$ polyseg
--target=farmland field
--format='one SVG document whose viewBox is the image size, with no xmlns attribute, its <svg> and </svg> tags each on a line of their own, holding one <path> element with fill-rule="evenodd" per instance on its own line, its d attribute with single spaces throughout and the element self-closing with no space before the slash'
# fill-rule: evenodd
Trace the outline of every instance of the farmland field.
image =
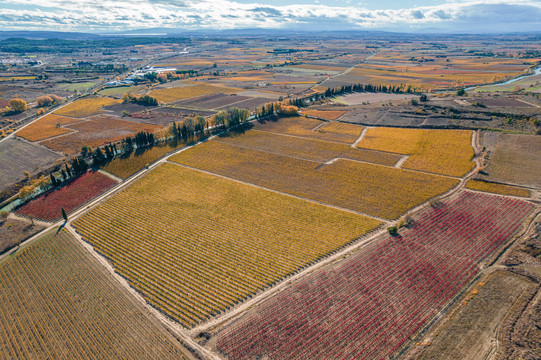
<svg viewBox="0 0 541 360">
<path fill-rule="evenodd" d="M 340 96 L 335 99 L 336 102 L 348 105 L 358 105 L 370 103 L 384 102 L 410 99 L 414 97 L 414 95 L 406 94 L 398 94 L 378 93 L 362 92 L 360 93 L 354 93 Z"/>
<path fill-rule="evenodd" d="M 33 142 L 68 133 L 74 131 L 70 129 L 61 126 L 66 125 L 80 121 L 81 120 L 72 118 L 51 114 L 49 114 L 29 125 L 17 132 L 17 136 L 19 136 Z"/>
<path fill-rule="evenodd" d="M 255 293 L 274 284 L 281 279 L 335 251 L 380 225 L 376 220 L 250 186 L 168 163 L 160 166 L 126 189 L 74 221 L 77 231 L 99 252 L 108 258 L 120 274 L 155 307 L 183 325 L 190 327 L 214 315 L 226 310 Z"/>
<path fill-rule="evenodd" d="M 19 250 L 0 264 L 0 340 L 0 358 L 5 359 L 153 359 L 192 359 L 185 349 L 152 318 L 107 272 L 98 261 L 94 258 L 65 231 L 56 234 L 53 230 L 34 243 Z"/>
<path fill-rule="evenodd" d="M 61 156 L 39 145 L 32 144 L 17 138 L 10 138 L 0 142 L 0 189 L 8 185 L 24 178 L 24 172 L 27 171 L 34 174 L 53 165 Z"/>
<path fill-rule="evenodd" d="M 493 343 L 497 335 L 500 325 L 514 304 L 529 287 L 535 286 L 525 278 L 506 272 L 496 272 L 483 280 L 481 285 L 477 286 L 475 290 L 466 297 L 465 303 L 457 314 L 451 318 L 450 322 L 426 348 L 417 359 L 422 360 L 446 360 L 461 359 L 466 360 L 477 359 L 482 355 L 488 354 L 492 348 L 486 345 Z"/>
<path fill-rule="evenodd" d="M 141 131 L 153 132 L 161 128 L 160 126 L 123 120 L 115 117 L 102 115 L 102 116 L 93 117 L 86 121 L 70 125 L 70 128 L 77 131 L 58 137 L 43 141 L 41 144 L 53 150 L 70 154 L 75 154 L 79 152 L 84 144 L 92 148 L 121 140 L 127 136 L 132 136 Z"/>
<path fill-rule="evenodd" d="M 332 125 L 319 120 L 300 117 L 288 117 L 286 118 L 281 118 L 275 121 L 269 121 L 256 123 L 255 129 L 269 132 L 310 138 L 323 140 L 347 143 L 351 144 L 359 137 L 363 129 L 362 126 L 350 124 L 340 124 Z"/>
<path fill-rule="evenodd" d="M 104 97 L 98 97 L 96 98 L 85 98 L 77 100 L 72 103 L 67 105 L 60 109 L 55 111 L 54 114 L 73 117 L 82 118 L 93 115 L 99 114 L 104 106 L 108 106 L 120 103 L 120 100 Z"/>
<path fill-rule="evenodd" d="M 0 220 L 0 254 L 4 253 L 8 249 L 12 248 L 31 236 L 44 229 L 43 225 L 35 224 L 32 224 L 28 219 L 9 218 L 5 220 Z"/>
<path fill-rule="evenodd" d="M 465 130 L 432 130 L 389 128 L 370 128 L 357 147 L 397 153 L 411 155 L 401 168 L 418 170 L 452 176 L 461 177 L 474 167 L 472 160 L 474 153 L 471 143 L 472 132 Z"/>
<path fill-rule="evenodd" d="M 389 219 L 393 219 L 409 209 L 435 196 L 445 192 L 458 184 L 457 180 L 430 174 L 416 172 L 378 165 L 345 160 L 341 160 L 325 165 L 315 162 L 239 147 L 233 144 L 216 141 L 210 141 L 173 156 L 171 160 L 186 165 L 261 186 L 337 206 Z"/>
<path fill-rule="evenodd" d="M 489 152 L 488 159 L 488 163 L 484 171 L 486 174 L 479 176 L 483 179 L 506 182 L 514 184 L 530 186 L 541 188 L 541 152 L 541 136 L 505 134 L 487 132 L 483 132 L 481 136 L 481 144 L 486 147 Z"/>
<path fill-rule="evenodd" d="M 118 157 L 104 166 L 103 170 L 121 178 L 127 178 L 143 168 L 147 165 L 157 160 L 168 153 L 180 148 L 183 145 L 174 146 L 165 145 L 161 146 L 154 146 L 150 149 L 143 152 L 135 152 L 126 158 Z"/>
<path fill-rule="evenodd" d="M 468 189 L 486 192 L 504 195 L 507 195 L 523 197 L 530 197 L 530 192 L 528 189 L 507 185 L 477 180 L 469 180 L 465 185 Z"/>
<path fill-rule="evenodd" d="M 280 134 L 255 130 L 251 130 L 240 136 L 226 136 L 218 138 L 217 141 L 225 142 L 239 147 L 243 147 L 275 154 L 319 162 L 323 163 L 336 158 L 342 158 L 391 166 L 401 159 L 399 155 L 377 151 L 364 149 L 356 149 L 344 144 L 337 143 L 305 138 L 298 138 Z"/>
<path fill-rule="evenodd" d="M 200 85 L 195 85 L 158 89 L 152 90 L 150 95 L 157 98 L 161 102 L 167 103 L 175 101 L 194 97 L 209 94 L 220 93 L 229 94 L 236 93 L 243 90 L 234 88 L 222 87 L 204 84 Z"/>
<path fill-rule="evenodd" d="M 305 115 L 311 116 L 319 118 L 326 120 L 335 120 L 337 119 L 346 113 L 346 111 L 342 111 L 320 110 L 304 110 L 303 113 Z"/>
<path fill-rule="evenodd" d="M 98 172 L 88 172 L 66 185 L 52 192 L 42 195 L 26 204 L 16 211 L 20 214 L 46 221 L 52 221 L 62 218 L 61 208 L 62 208 L 68 213 L 78 208 L 118 183 L 109 177 Z"/>
<path fill-rule="evenodd" d="M 241 318 L 217 334 L 215 344 L 218 350 L 232 360 L 264 358 L 275 359 L 351 359 L 355 358 L 384 359 L 398 349 L 431 318 L 479 272 L 479 264 L 510 238 L 533 208 L 533 204 L 519 200 L 463 191 L 456 197 L 424 210 L 409 229 L 401 230 L 399 237 L 386 236 L 362 248 L 338 264 L 322 268 L 254 308 Z"/>
<path fill-rule="evenodd" d="M 195 107 L 205 109 L 215 109 L 221 107 L 227 107 L 228 105 L 250 99 L 249 97 L 243 96 L 234 95 L 218 94 L 210 94 L 205 96 L 199 97 L 195 99 L 190 99 L 181 101 L 174 103 L 177 105 Z"/>
</svg>

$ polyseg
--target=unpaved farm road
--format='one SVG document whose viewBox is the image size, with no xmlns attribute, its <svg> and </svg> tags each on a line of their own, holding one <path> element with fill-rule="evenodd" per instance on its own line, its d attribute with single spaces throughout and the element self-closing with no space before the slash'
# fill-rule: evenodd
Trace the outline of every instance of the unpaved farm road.
<svg viewBox="0 0 541 360">
<path fill-rule="evenodd" d="M 20 248 L 26 247 L 45 233 L 60 226 L 64 227 L 92 254 L 103 264 L 119 283 L 160 320 L 165 327 L 175 334 L 205 359 L 220 360 L 220 356 L 200 345 L 193 339 L 199 332 L 209 330 L 228 322 L 234 319 L 250 308 L 281 291 L 295 282 L 322 267 L 330 263 L 337 261 L 373 241 L 386 232 L 385 227 L 395 223 L 384 219 L 382 228 L 367 236 L 362 237 L 355 243 L 311 266 L 291 277 L 284 279 L 278 284 L 270 289 L 261 292 L 248 301 L 241 303 L 237 306 L 207 322 L 190 330 L 184 328 L 168 319 L 157 310 L 147 304 L 141 295 L 127 283 L 127 281 L 118 274 L 107 260 L 96 252 L 91 245 L 84 241 L 71 225 L 71 222 L 118 192 L 124 189 L 157 167 L 166 162 L 173 156 L 214 138 L 222 134 L 220 133 L 180 149 L 160 159 L 148 167 L 141 170 L 109 190 L 81 208 L 70 214 L 67 222 L 61 221 L 51 224 L 45 229 L 22 243 Z M 463 177 L 458 185 L 444 194 L 440 198 L 451 196 L 463 188 L 466 181 L 475 175 L 482 163 L 482 159 L 479 144 L 478 132 L 473 132 L 472 139 L 472 145 L 476 155 L 474 159 L 476 167 Z M 412 215 L 429 206 L 428 202 L 418 206 L 406 213 Z M 15 252 L 11 251 L 0 257 L 0 262 L 8 255 Z M 287 196 L 292 196 L 286 193 L 281 193 Z M 314 202 L 308 198 L 304 200 Z M 252 184 L 246 183 L 246 185 L 255 186 Z"/>
</svg>

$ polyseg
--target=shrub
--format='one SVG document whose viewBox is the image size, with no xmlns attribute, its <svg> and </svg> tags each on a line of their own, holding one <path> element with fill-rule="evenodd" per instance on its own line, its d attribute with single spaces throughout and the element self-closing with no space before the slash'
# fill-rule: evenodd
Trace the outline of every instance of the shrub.
<svg viewBox="0 0 541 360">
<path fill-rule="evenodd" d="M 398 232 L 398 228 L 395 226 L 391 226 L 387 228 L 388 233 L 392 236 L 395 236 Z"/>
<path fill-rule="evenodd" d="M 18 98 L 14 98 L 9 101 L 9 106 L 14 113 L 19 113 L 24 112 L 27 108 L 27 103 L 23 100 Z"/>
</svg>

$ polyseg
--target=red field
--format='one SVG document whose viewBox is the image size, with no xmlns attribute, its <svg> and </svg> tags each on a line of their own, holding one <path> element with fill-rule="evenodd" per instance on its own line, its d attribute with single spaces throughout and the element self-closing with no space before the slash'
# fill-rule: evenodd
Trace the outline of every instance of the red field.
<svg viewBox="0 0 541 360">
<path fill-rule="evenodd" d="M 393 353 L 442 308 L 479 270 L 479 263 L 492 253 L 516 231 L 527 214 L 533 210 L 533 204 L 524 201 L 465 191 L 455 198 L 426 209 L 409 229 L 403 229 L 397 237 L 388 236 L 365 247 L 335 266 L 324 268 L 256 307 L 245 316 L 217 335 L 216 347 L 230 359 L 364 359 L 383 359 Z"/>
<path fill-rule="evenodd" d="M 62 207 L 68 213 L 76 209 L 113 186 L 116 185 L 116 181 L 109 177 L 98 172 L 88 172 L 67 185 L 57 190 L 39 197 L 20 208 L 16 213 L 29 216 L 46 221 L 53 221 L 58 219 L 62 216 L 61 211 Z"/>
</svg>

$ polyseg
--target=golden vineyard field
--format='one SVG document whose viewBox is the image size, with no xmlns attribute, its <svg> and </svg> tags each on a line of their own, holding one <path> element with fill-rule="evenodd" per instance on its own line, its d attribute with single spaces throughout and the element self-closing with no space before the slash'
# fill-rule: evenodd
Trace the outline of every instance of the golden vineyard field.
<svg viewBox="0 0 541 360">
<path fill-rule="evenodd" d="M 99 97 L 95 98 L 86 98 L 78 100 L 72 103 L 67 105 L 60 109 L 54 112 L 54 114 L 75 117 L 81 118 L 93 115 L 100 113 L 102 108 L 106 106 L 117 104 L 121 102 L 121 100 L 104 97 Z"/>
<path fill-rule="evenodd" d="M 498 194 L 505 195 L 517 196 L 522 197 L 530 197 L 530 190 L 514 186 L 507 185 L 476 180 L 469 180 L 465 185 L 468 189 Z"/>
<path fill-rule="evenodd" d="M 249 296 L 342 247 L 380 225 L 378 221 L 359 215 L 308 202 L 168 163 L 157 168 L 122 192 L 106 201 L 74 222 L 78 232 L 100 252 L 110 260 L 120 274 L 124 276 L 134 288 L 141 292 L 150 304 L 189 328 L 233 306 Z"/>
<path fill-rule="evenodd" d="M 361 148 L 385 151 L 402 154 L 411 155 L 401 168 L 423 171 L 445 175 L 459 177 L 463 176 L 474 167 L 472 160 L 474 153 L 471 143 L 472 132 L 467 130 L 432 130 L 385 128 L 370 128 L 357 147 Z"/>
<path fill-rule="evenodd" d="M 65 230 L 57 234 L 52 231 L 26 248 L 20 250 L 13 256 L 0 263 L 0 350 L 0 358 L 5 359 L 152 359 L 192 359 L 177 341 L 158 325 L 157 321 L 147 316 L 141 305 L 136 305 L 130 295 L 116 283 L 98 261 L 92 257 Z"/>
<path fill-rule="evenodd" d="M 458 180 L 430 174 L 400 169 L 392 167 L 346 160 L 341 160 L 325 165 L 315 162 L 256 150 L 216 141 L 210 141 L 171 157 L 173 161 L 207 171 L 298 196 L 388 219 L 394 219 L 409 209 L 435 196 L 445 192 L 458 184 Z"/>
<path fill-rule="evenodd" d="M 155 146 L 141 153 L 135 152 L 128 157 L 119 157 L 108 163 L 102 169 L 121 178 L 127 178 L 143 168 L 148 164 L 152 163 L 168 153 L 178 149 L 181 145 L 175 146 L 164 145 L 162 146 Z"/>
<path fill-rule="evenodd" d="M 343 158 L 360 161 L 392 166 L 402 158 L 399 155 L 386 152 L 377 151 L 366 149 L 357 149 L 345 144 L 330 142 L 307 138 L 299 138 L 273 133 L 255 130 L 251 130 L 241 136 L 231 137 L 222 137 L 217 141 L 226 142 L 238 146 L 277 154 L 292 157 L 315 161 L 323 163 L 336 158 Z"/>
<path fill-rule="evenodd" d="M 79 121 L 75 119 L 57 115 L 49 114 L 37 121 L 17 132 L 17 135 L 30 141 L 40 141 L 52 137 L 72 132 L 72 130 L 64 128 L 62 126 Z"/>
<path fill-rule="evenodd" d="M 282 118 L 277 121 L 268 121 L 264 123 L 256 123 L 255 129 L 264 131 L 310 138 L 351 144 L 359 137 L 363 129 L 363 126 L 341 123 L 325 123 L 319 120 L 300 117 L 289 117 L 287 118 Z"/>
<path fill-rule="evenodd" d="M 161 102 L 167 103 L 179 100 L 210 94 L 219 93 L 230 94 L 235 93 L 243 90 L 240 89 L 203 84 L 199 85 L 189 85 L 178 87 L 167 88 L 152 90 L 150 95 L 156 98 Z"/>
</svg>

